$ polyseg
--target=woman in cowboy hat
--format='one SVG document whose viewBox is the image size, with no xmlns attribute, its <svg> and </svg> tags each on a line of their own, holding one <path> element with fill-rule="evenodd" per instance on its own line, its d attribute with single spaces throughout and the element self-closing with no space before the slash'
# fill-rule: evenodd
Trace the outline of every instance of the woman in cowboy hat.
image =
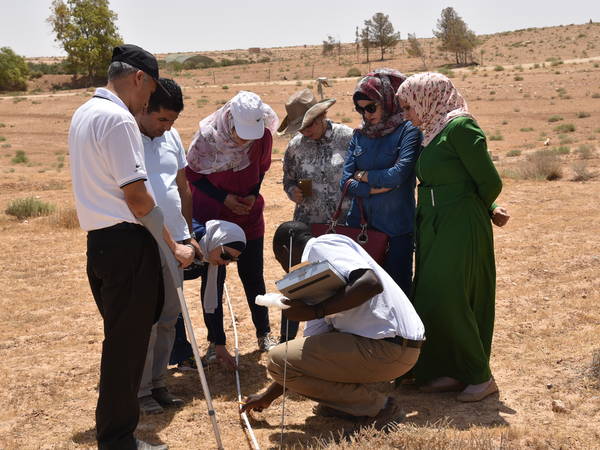
<svg viewBox="0 0 600 450">
<path fill-rule="evenodd" d="M 286 149 L 283 164 L 283 188 L 288 196 L 295 204 L 293 220 L 308 224 L 329 222 L 339 202 L 340 192 L 337 186 L 342 175 L 345 156 L 353 131 L 350 127 L 334 122 L 327 118 L 327 110 L 336 102 L 335 98 L 317 102 L 310 90 L 305 89 L 292 95 L 286 105 L 287 115 L 283 122 L 286 126 L 282 131 L 291 134 L 296 133 L 290 141 Z M 298 322 L 290 322 L 288 333 L 286 334 L 287 319 L 282 314 L 281 342 L 296 337 Z M 299 185 L 303 182 L 310 184 L 310 190 L 303 191 Z M 345 205 L 344 212 L 348 210 L 349 202 Z"/>
</svg>

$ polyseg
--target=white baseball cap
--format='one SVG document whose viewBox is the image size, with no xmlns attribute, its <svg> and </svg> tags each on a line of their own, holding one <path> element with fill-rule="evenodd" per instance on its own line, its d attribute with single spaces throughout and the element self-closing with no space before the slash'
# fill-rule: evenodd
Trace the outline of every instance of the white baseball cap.
<svg viewBox="0 0 600 450">
<path fill-rule="evenodd" d="M 241 91 L 230 100 L 230 106 L 236 132 L 239 137 L 246 140 L 254 140 L 262 138 L 264 131 L 264 120 L 263 103 L 261 99 L 257 94 L 247 91 Z"/>
</svg>

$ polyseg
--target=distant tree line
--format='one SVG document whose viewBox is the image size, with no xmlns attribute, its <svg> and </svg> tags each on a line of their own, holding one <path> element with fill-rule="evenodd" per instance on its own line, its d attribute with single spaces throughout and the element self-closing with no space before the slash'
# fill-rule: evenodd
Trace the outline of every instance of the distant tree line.
<svg viewBox="0 0 600 450">
<path fill-rule="evenodd" d="M 441 17 L 437 20 L 436 29 L 432 32 L 441 42 L 439 50 L 453 54 L 457 64 L 467 64 L 473 60 L 473 49 L 481 44 L 476 35 L 452 7 L 442 9 Z M 370 62 L 371 50 L 380 49 L 380 61 L 384 60 L 386 50 L 393 50 L 401 40 L 401 34 L 395 31 L 388 15 L 379 12 L 363 22 L 363 28 L 356 27 L 355 38 L 356 53 L 358 59 L 361 46 L 365 54 L 366 61 Z M 415 34 L 408 33 L 408 45 L 407 52 L 409 56 L 421 58 L 424 66 L 427 67 L 424 52 Z M 333 53 L 335 49 L 341 47 L 341 43 L 335 40 L 331 35 L 322 43 L 322 55 L 329 55 Z"/>
</svg>

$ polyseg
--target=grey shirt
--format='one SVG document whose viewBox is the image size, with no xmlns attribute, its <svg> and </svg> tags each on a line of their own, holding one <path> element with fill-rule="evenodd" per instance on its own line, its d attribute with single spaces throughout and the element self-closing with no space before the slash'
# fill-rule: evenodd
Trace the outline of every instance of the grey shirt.
<svg viewBox="0 0 600 450">
<path fill-rule="evenodd" d="M 312 179 L 312 197 L 305 198 L 301 204 L 296 204 L 294 212 L 294 220 L 307 224 L 328 222 L 335 211 L 341 194 L 339 183 L 342 177 L 344 163 L 348 147 L 353 134 L 353 128 L 327 120 L 328 124 L 324 136 L 317 141 L 304 137 L 301 133 L 297 133 L 290 141 L 286 149 L 283 164 L 283 188 L 290 198 L 290 191 L 300 179 Z M 350 201 L 346 199 L 343 206 L 343 210 L 339 222 L 344 224 Z"/>
</svg>

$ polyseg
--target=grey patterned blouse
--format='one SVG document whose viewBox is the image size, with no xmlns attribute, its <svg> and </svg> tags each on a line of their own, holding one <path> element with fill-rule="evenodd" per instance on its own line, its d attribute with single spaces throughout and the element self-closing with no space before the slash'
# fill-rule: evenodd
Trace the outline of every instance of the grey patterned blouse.
<svg viewBox="0 0 600 450">
<path fill-rule="evenodd" d="M 328 222 L 335 210 L 341 194 L 339 184 L 342 174 L 347 149 L 353 134 L 353 128 L 327 120 L 328 126 L 323 138 L 317 141 L 304 137 L 301 133 L 297 133 L 290 141 L 286 149 L 283 164 L 283 189 L 290 198 L 290 191 L 300 179 L 312 179 L 312 197 L 305 198 L 301 204 L 296 204 L 293 219 L 307 224 Z M 339 222 L 344 223 L 350 203 L 346 198 Z"/>
</svg>

